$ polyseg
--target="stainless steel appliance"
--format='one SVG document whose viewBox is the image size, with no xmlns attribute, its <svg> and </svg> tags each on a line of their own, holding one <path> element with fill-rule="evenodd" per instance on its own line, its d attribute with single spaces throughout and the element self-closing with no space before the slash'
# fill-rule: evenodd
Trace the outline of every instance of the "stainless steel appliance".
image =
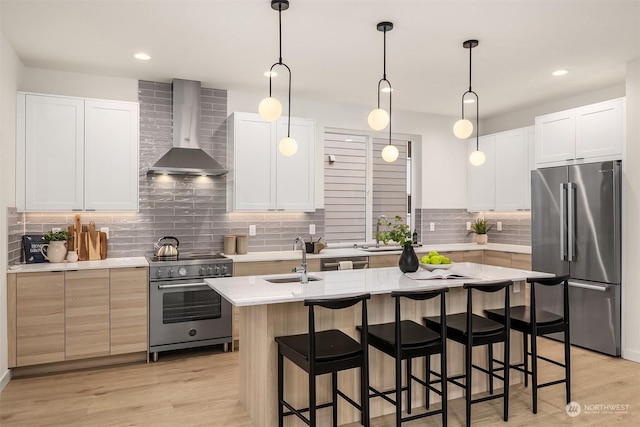
<svg viewBox="0 0 640 427">
<path fill-rule="evenodd" d="M 154 255 L 148 256 L 149 266 L 149 352 L 153 354 L 153 360 L 157 362 L 158 352 L 163 351 L 217 344 L 223 344 L 226 352 L 232 340 L 232 305 L 204 283 L 204 278 L 228 277 L 233 275 L 233 261 L 219 254 L 181 253 L 170 260 Z"/>
<path fill-rule="evenodd" d="M 570 275 L 570 301 L 571 343 L 583 347 L 615 356 L 620 356 L 621 266 L 621 165 L 620 160 L 532 170 L 532 270 Z M 538 307 L 561 314 L 562 298 L 554 293 L 537 288 Z"/>
</svg>

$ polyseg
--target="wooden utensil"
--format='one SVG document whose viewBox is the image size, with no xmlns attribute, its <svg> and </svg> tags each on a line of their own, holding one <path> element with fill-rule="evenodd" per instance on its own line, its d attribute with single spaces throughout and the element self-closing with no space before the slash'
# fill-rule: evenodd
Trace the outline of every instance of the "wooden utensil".
<svg viewBox="0 0 640 427">
<path fill-rule="evenodd" d="M 100 259 L 104 260 L 105 259 L 107 258 L 107 245 L 108 241 L 107 237 L 107 233 L 103 232 L 99 232 L 100 236 Z"/>
<path fill-rule="evenodd" d="M 81 218 L 79 213 L 78 212 L 75 216 L 74 232 L 75 250 L 79 251 L 80 246 L 79 239 L 80 241 L 81 223 Z"/>
<path fill-rule="evenodd" d="M 78 252 L 78 258 L 81 262 L 89 259 L 88 248 L 88 232 L 84 231 L 79 231 L 77 234 L 79 235 L 77 244 Z"/>
<path fill-rule="evenodd" d="M 68 245 L 68 251 L 75 251 L 76 237 L 76 235 L 74 225 L 70 225 L 69 227 L 68 225 L 68 237 L 67 241 Z"/>
<path fill-rule="evenodd" d="M 100 234 L 95 228 L 95 222 L 91 221 L 89 225 L 88 242 L 88 246 L 89 260 L 97 260 L 101 259 L 100 256 Z"/>
</svg>

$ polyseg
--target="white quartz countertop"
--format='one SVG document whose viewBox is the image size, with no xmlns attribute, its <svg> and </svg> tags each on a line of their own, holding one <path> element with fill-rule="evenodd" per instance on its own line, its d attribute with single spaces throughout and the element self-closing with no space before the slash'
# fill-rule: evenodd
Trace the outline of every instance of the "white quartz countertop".
<svg viewBox="0 0 640 427">
<path fill-rule="evenodd" d="M 7 272 L 12 273 L 50 272 L 57 271 L 100 269 L 125 268 L 134 267 L 148 267 L 148 263 L 145 257 L 124 257 L 122 258 L 108 258 L 104 260 L 87 261 L 52 263 L 21 264 L 10 266 Z"/>
<path fill-rule="evenodd" d="M 486 245 L 479 245 L 475 243 L 463 243 L 459 244 L 443 244 L 425 245 L 413 248 L 417 254 L 423 253 L 427 253 L 433 250 L 440 252 L 454 252 L 478 250 L 488 250 L 515 253 L 531 254 L 531 247 L 527 246 L 490 243 Z M 324 249 L 318 254 L 307 254 L 307 259 L 370 256 L 401 253 L 401 247 L 397 246 L 397 251 L 390 251 L 388 246 L 381 245 L 380 250 L 376 252 L 376 248 L 372 246 L 367 249 L 339 248 L 334 248 L 328 247 Z M 225 255 L 235 262 L 251 262 L 285 260 L 295 260 L 301 258 L 300 249 L 288 251 L 256 252 L 240 255 Z"/>
<path fill-rule="evenodd" d="M 506 280 L 521 281 L 531 277 L 552 277 L 552 274 L 509 268 L 464 262 L 454 264 L 448 271 L 470 277 L 466 279 L 449 279 L 413 280 L 406 276 L 396 267 L 319 272 L 313 272 L 308 275 L 321 279 L 304 284 L 298 282 L 286 283 L 270 283 L 264 278 L 299 277 L 299 274 L 291 274 L 256 276 L 204 279 L 207 284 L 235 306 L 245 306 L 282 303 L 301 301 L 308 298 L 324 298 L 358 293 L 385 294 L 395 290 L 412 290 L 433 288 L 443 286 L 456 287 L 468 282 L 480 280 Z"/>
</svg>

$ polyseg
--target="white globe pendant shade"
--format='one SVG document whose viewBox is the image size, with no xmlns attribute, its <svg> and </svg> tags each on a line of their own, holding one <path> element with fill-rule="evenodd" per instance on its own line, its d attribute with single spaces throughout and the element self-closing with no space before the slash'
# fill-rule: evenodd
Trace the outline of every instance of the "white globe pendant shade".
<svg viewBox="0 0 640 427">
<path fill-rule="evenodd" d="M 455 136 L 460 139 L 465 139 L 469 137 L 473 132 L 473 126 L 472 122 L 466 119 L 461 119 L 456 122 L 453 127 L 453 131 Z"/>
<path fill-rule="evenodd" d="M 385 110 L 377 108 L 371 111 L 368 117 L 368 123 L 371 128 L 377 131 L 382 130 L 389 124 L 389 115 Z"/>
<path fill-rule="evenodd" d="M 485 163 L 486 159 L 486 156 L 484 152 L 477 150 L 473 152 L 472 152 L 469 158 L 470 163 L 474 166 L 480 166 Z"/>
<path fill-rule="evenodd" d="M 278 119 L 282 112 L 282 106 L 280 102 L 275 98 L 271 97 L 267 97 L 262 100 L 259 105 L 259 114 L 263 119 L 267 121 L 272 122 Z"/>
<path fill-rule="evenodd" d="M 285 137 L 280 141 L 279 146 L 279 150 L 281 154 L 288 157 L 294 155 L 297 151 L 297 142 L 293 138 L 289 137 Z"/>
<path fill-rule="evenodd" d="M 385 146 L 381 153 L 383 160 L 390 163 L 396 161 L 399 155 L 399 152 L 397 148 L 393 145 L 389 145 Z"/>
</svg>

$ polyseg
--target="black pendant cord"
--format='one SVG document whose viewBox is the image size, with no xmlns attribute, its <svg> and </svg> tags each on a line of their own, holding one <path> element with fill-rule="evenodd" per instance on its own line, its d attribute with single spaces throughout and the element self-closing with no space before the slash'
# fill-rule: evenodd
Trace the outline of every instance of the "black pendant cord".
<svg viewBox="0 0 640 427">
<path fill-rule="evenodd" d="M 390 88 L 389 97 L 389 145 L 392 145 L 391 139 L 392 131 L 392 95 L 391 86 L 389 82 L 387 81 L 389 84 L 389 90 Z"/>
<path fill-rule="evenodd" d="M 386 76 L 386 34 L 388 30 L 387 27 L 383 27 L 383 77 L 379 80 L 378 85 L 378 109 L 380 109 L 380 100 L 381 86 L 382 82 L 386 82 L 388 86 L 389 90 L 389 145 L 391 145 L 391 126 L 392 104 L 392 87 L 390 82 Z"/>
<path fill-rule="evenodd" d="M 279 22 L 279 60 L 271 66 L 269 74 L 269 97 L 273 96 L 272 95 L 272 82 L 273 68 L 278 65 L 286 68 L 288 72 L 289 76 L 288 83 L 288 114 L 287 137 L 290 137 L 291 107 L 291 88 L 292 74 L 290 68 L 283 62 L 282 57 L 282 23 L 281 18 L 282 8 L 282 4 L 279 4 L 278 10 Z"/>
</svg>

